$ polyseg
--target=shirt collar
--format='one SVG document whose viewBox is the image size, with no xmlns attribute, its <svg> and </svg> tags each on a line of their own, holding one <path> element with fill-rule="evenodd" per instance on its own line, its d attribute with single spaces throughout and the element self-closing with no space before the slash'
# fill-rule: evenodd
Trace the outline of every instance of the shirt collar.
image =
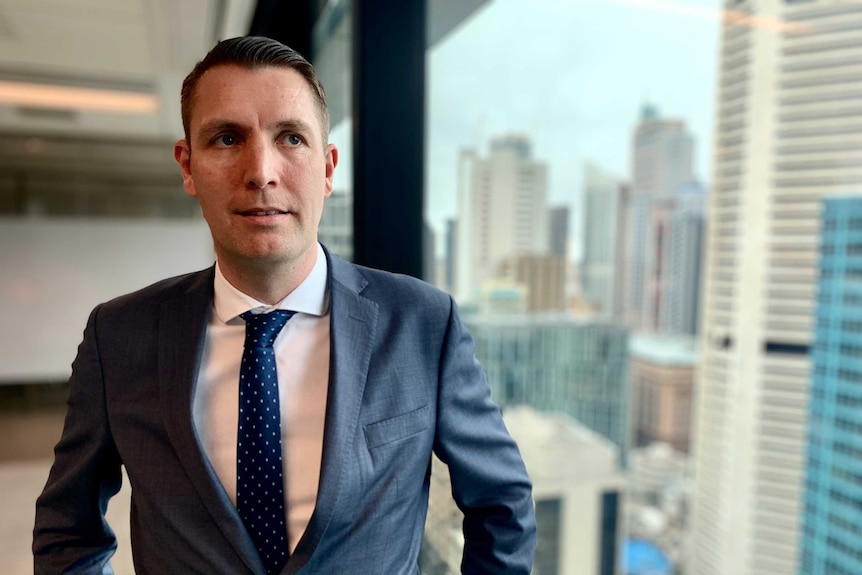
<svg viewBox="0 0 862 575">
<path fill-rule="evenodd" d="M 274 305 L 267 305 L 240 291 L 228 282 L 221 271 L 216 261 L 214 285 L 214 309 L 217 316 L 223 323 L 229 323 L 245 312 L 251 310 L 256 313 L 265 313 L 278 309 L 287 310 L 322 317 L 328 312 L 328 292 L 327 287 L 328 267 L 326 258 L 322 248 L 318 242 L 317 249 L 317 258 L 313 268 L 300 285 L 282 300 Z"/>
</svg>

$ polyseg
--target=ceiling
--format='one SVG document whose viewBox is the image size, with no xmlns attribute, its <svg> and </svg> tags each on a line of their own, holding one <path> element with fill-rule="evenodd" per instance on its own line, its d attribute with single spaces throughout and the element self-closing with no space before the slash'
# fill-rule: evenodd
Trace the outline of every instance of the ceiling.
<svg viewBox="0 0 862 575">
<path fill-rule="evenodd" d="M 0 194 L 5 181 L 26 181 L 53 172 L 60 182 L 64 174 L 110 173 L 136 179 L 143 174 L 161 177 L 178 173 L 172 157 L 172 142 L 182 136 L 179 100 L 182 79 L 218 39 L 247 34 L 258 0 L 1 0 L 0 5 L 0 163 Z M 436 43 L 488 0 L 429 0 L 429 45 Z M 348 3 L 343 0 L 325 0 L 328 9 Z M 330 92 L 333 100 L 340 88 L 335 84 Z M 341 87 L 349 103 L 349 85 Z"/>
<path fill-rule="evenodd" d="M 49 133 L 72 133 L 80 135 L 172 137 L 179 134 L 179 89 L 183 77 L 220 36 L 242 34 L 246 30 L 255 4 L 252 0 L 5 0 L 0 5 L 0 131 L 32 134 Z M 48 104 L 34 104 L 47 86 L 49 94 L 68 93 L 73 97 Z M 150 103 L 143 108 L 125 109 L 112 105 L 131 96 Z"/>
<path fill-rule="evenodd" d="M 0 185 L 7 180 L 24 181 L 54 173 L 60 187 L 64 177 L 89 177 L 95 174 L 112 174 L 128 178 L 179 176 L 172 157 L 172 142 L 181 135 L 179 96 L 182 79 L 218 38 L 246 34 L 256 0 L 4 0 L 0 5 L 0 133 L 4 134 L 0 150 Z"/>
</svg>

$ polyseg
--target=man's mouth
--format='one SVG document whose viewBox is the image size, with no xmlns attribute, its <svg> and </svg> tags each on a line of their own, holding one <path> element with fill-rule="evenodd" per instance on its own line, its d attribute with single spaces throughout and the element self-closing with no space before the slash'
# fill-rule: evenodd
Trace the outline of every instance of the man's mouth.
<svg viewBox="0 0 862 575">
<path fill-rule="evenodd" d="M 244 216 L 267 216 L 287 214 L 287 211 L 277 210 L 249 210 L 245 211 L 240 211 L 239 213 Z"/>
</svg>

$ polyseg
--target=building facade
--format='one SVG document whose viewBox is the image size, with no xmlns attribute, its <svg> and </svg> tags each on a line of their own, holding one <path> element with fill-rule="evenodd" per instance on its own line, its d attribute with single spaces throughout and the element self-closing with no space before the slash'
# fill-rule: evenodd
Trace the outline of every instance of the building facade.
<svg viewBox="0 0 862 575">
<path fill-rule="evenodd" d="M 671 200 L 676 197 L 684 186 L 694 180 L 692 169 L 693 141 L 683 122 L 679 120 L 661 118 L 653 106 L 645 106 L 633 136 L 631 194 L 626 215 L 628 235 L 626 242 L 625 321 L 632 329 L 638 331 L 660 331 L 660 291 L 669 270 L 662 266 L 665 255 L 665 238 L 656 226 L 655 208 L 657 202 Z"/>
<path fill-rule="evenodd" d="M 526 315 L 466 316 L 465 321 L 476 343 L 476 356 L 486 371 L 494 400 L 502 407 L 513 405 L 527 405 L 539 410 L 564 413 L 608 439 L 620 448 L 621 460 L 625 465 L 630 439 L 627 366 L 628 358 L 628 333 L 624 327 L 593 319 L 576 317 L 565 314 L 532 314 Z"/>
<path fill-rule="evenodd" d="M 567 205 L 552 206 L 549 211 L 549 250 L 550 254 L 558 258 L 564 262 L 568 262 L 570 254 L 569 245 L 569 229 L 570 209 Z"/>
<path fill-rule="evenodd" d="M 694 435 L 695 479 L 688 575 L 799 575 L 808 413 L 818 257 L 820 199 L 825 196 L 857 194 L 862 187 L 862 110 L 858 105 L 858 88 L 862 79 L 859 55 L 862 3 L 858 0 L 793 2 L 741 0 L 724 3 L 738 17 L 723 24 L 714 155 L 714 176 L 710 193 L 702 314 L 702 366 L 699 373 Z"/>
<path fill-rule="evenodd" d="M 504 421 L 518 444 L 532 481 L 538 533 L 538 541 L 534 564 L 534 573 L 545 575 L 587 574 L 594 575 L 618 575 L 622 573 L 619 554 L 623 526 L 622 522 L 625 492 L 625 480 L 620 470 L 618 448 L 606 439 L 562 414 L 541 413 L 531 408 L 514 406 L 504 410 Z M 431 498 L 420 565 L 422 572 L 434 575 L 454 575 L 459 573 L 463 547 L 462 515 L 449 495 L 451 489 L 446 466 L 435 458 L 432 466 L 431 485 Z"/>
<path fill-rule="evenodd" d="M 813 375 L 809 405 L 808 446 L 801 545 L 802 549 L 800 575 L 849 575 L 862 573 L 862 434 L 862 196 L 828 199 L 824 202 L 816 329 L 813 357 Z"/>
<path fill-rule="evenodd" d="M 543 255 L 519 255 L 503 260 L 498 274 L 500 278 L 524 287 L 526 296 L 526 311 L 530 313 L 554 311 L 563 311 L 565 307 L 565 288 L 566 272 L 563 259 L 551 254 Z"/>
<path fill-rule="evenodd" d="M 628 188 L 620 182 L 604 173 L 593 165 L 587 163 L 584 167 L 584 244 L 582 284 L 584 296 L 594 307 L 602 317 L 619 318 L 622 312 L 621 307 L 623 289 L 624 285 L 622 263 L 624 259 L 623 255 L 629 231 L 625 219 L 627 211 Z"/>
<path fill-rule="evenodd" d="M 533 159 L 530 140 L 526 136 L 506 135 L 493 139 L 487 159 L 480 158 L 473 150 L 462 151 L 459 158 L 457 204 L 458 228 L 456 246 L 455 295 L 459 302 L 475 301 L 484 281 L 498 278 L 501 264 L 508 258 L 523 255 L 546 255 L 549 251 L 549 238 L 547 192 L 547 165 Z"/>
<path fill-rule="evenodd" d="M 705 225 L 706 192 L 704 186 L 698 182 L 689 182 L 680 186 L 674 196 L 652 201 L 651 222 L 654 267 L 648 285 L 650 297 L 654 303 L 650 307 L 651 318 L 649 322 L 657 333 L 693 336 L 698 333 L 701 290 L 702 254 Z"/>
<path fill-rule="evenodd" d="M 630 370 L 632 396 L 634 441 L 636 447 L 644 447 L 656 442 L 666 443 L 679 452 L 688 453 L 690 444 L 692 404 L 694 377 L 698 362 L 698 357 L 695 338 L 687 336 L 660 336 L 648 334 L 637 334 L 630 339 L 630 351 L 631 355 Z"/>
<path fill-rule="evenodd" d="M 341 190 L 335 190 L 323 204 L 323 211 L 318 231 L 318 240 L 334 253 L 351 262 L 353 254 L 353 205 L 351 193 Z"/>
</svg>

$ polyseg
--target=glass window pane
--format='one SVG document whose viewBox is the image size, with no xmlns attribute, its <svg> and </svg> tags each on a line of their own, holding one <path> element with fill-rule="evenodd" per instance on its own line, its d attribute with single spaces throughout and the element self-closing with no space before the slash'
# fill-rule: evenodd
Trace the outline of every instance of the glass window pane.
<svg viewBox="0 0 862 575">
<path fill-rule="evenodd" d="M 640 573 L 651 560 L 659 571 L 725 575 L 861 572 L 860 523 L 847 506 L 862 498 L 861 485 L 829 460 L 851 457 L 847 441 L 861 441 L 859 417 L 848 410 L 861 397 L 846 374 L 859 371 L 845 351 L 861 344 L 854 314 L 854 230 L 862 181 L 862 41 L 862 1 L 754 2 L 747 0 L 590 0 L 531 3 L 499 0 L 486 3 L 428 51 L 427 222 L 436 237 L 436 284 L 455 295 L 471 329 L 494 395 L 523 451 L 541 501 L 559 497 L 564 548 L 599 559 L 596 535 L 599 491 L 572 512 L 567 493 L 545 480 L 543 463 L 564 439 L 536 446 L 536 429 L 559 417 L 589 440 L 571 448 L 570 457 L 585 460 L 589 445 L 617 452 L 603 481 L 627 483 L 617 507 L 629 572 Z M 808 462 L 807 420 L 817 421 L 818 454 Z M 582 468 L 572 468 L 568 485 L 587 482 Z M 556 568 L 560 573 L 589 572 L 565 561 Z M 568 520 L 592 526 L 567 532 Z"/>
</svg>

